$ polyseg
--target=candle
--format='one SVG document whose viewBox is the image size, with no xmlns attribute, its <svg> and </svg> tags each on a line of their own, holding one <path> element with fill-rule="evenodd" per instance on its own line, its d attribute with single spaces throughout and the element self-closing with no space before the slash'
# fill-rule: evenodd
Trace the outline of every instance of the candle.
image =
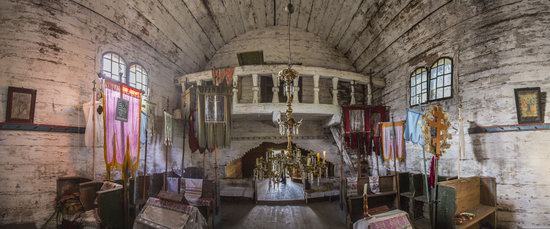
<svg viewBox="0 0 550 229">
<path fill-rule="evenodd" d="M 323 162 L 327 161 L 326 160 L 326 151 L 323 151 Z"/>
<path fill-rule="evenodd" d="M 368 189 L 368 185 L 366 182 L 364 185 L 363 195 L 366 196 L 368 192 L 367 193 Z"/>
<path fill-rule="evenodd" d="M 317 153 L 317 160 L 319 163 L 320 159 L 320 153 Z"/>
</svg>

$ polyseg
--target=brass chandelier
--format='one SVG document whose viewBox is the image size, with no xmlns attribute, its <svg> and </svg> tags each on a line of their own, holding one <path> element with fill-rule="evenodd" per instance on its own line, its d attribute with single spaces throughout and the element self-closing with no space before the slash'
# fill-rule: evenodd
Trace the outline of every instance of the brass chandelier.
<svg viewBox="0 0 550 229">
<path fill-rule="evenodd" d="M 293 13 L 294 8 L 291 2 L 284 8 L 288 13 L 288 47 L 289 51 L 288 68 L 281 70 L 278 74 L 278 79 L 284 83 L 284 94 L 287 98 L 287 109 L 285 113 L 286 120 L 278 119 L 279 130 L 280 134 L 287 137 L 287 146 L 285 150 L 279 152 L 271 150 L 267 152 L 265 158 L 257 158 L 254 173 L 254 179 L 270 179 L 274 182 L 280 182 L 284 180 L 287 173 L 295 174 L 299 173 L 304 183 L 306 179 L 313 181 L 316 177 L 319 184 L 319 178 L 323 176 L 328 177 L 328 167 L 326 161 L 326 153 L 323 151 L 323 160 L 321 161 L 320 153 L 315 153 L 311 152 L 304 156 L 299 148 L 294 148 L 292 143 L 293 135 L 298 135 L 302 120 L 297 121 L 293 116 L 292 103 L 294 99 L 294 81 L 298 78 L 299 74 L 296 70 L 292 69 L 291 62 L 290 29 L 291 14 Z"/>
</svg>

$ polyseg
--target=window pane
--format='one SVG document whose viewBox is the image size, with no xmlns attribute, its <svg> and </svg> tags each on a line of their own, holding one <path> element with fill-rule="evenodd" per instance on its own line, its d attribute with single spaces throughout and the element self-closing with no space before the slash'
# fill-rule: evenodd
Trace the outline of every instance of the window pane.
<svg viewBox="0 0 550 229">
<path fill-rule="evenodd" d="M 422 81 L 427 81 L 427 72 L 423 72 L 422 75 Z"/>
<path fill-rule="evenodd" d="M 450 87 L 445 87 L 444 90 L 444 97 L 450 97 L 451 95 L 451 87 L 449 86 Z"/>
<path fill-rule="evenodd" d="M 445 66 L 441 65 L 437 67 L 438 71 L 437 72 L 438 76 L 441 75 L 445 74 L 444 73 L 444 67 Z"/>
<path fill-rule="evenodd" d="M 416 83 L 419 84 L 420 84 L 421 80 L 421 75 L 416 75 Z"/>
<path fill-rule="evenodd" d="M 412 77 L 411 80 L 411 86 L 414 86 L 416 83 L 415 77 Z"/>
<path fill-rule="evenodd" d="M 437 68 L 432 68 L 431 71 L 430 75 L 430 79 L 435 79 L 437 76 Z"/>
<path fill-rule="evenodd" d="M 416 87 L 412 87 L 414 88 L 411 88 L 411 95 L 413 95 L 413 96 L 417 94 L 416 91 Z"/>
<path fill-rule="evenodd" d="M 437 80 L 437 86 L 438 88 L 443 86 L 443 77 L 438 77 Z"/>
<path fill-rule="evenodd" d="M 434 79 L 435 80 L 431 80 L 430 88 L 432 89 L 436 89 L 436 80 Z"/>
<path fill-rule="evenodd" d="M 430 100 L 432 100 L 436 98 L 436 91 L 437 90 L 433 89 L 431 90 L 430 91 Z"/>
<path fill-rule="evenodd" d="M 445 74 L 447 74 L 451 73 L 451 64 L 446 64 L 445 67 Z"/>
<path fill-rule="evenodd" d="M 451 74 L 448 74 L 444 76 L 444 86 L 450 86 L 451 84 Z"/>
<path fill-rule="evenodd" d="M 438 88 L 437 90 L 437 94 L 436 99 L 442 98 L 443 96 L 443 88 Z"/>
<path fill-rule="evenodd" d="M 417 94 L 420 94 L 422 90 L 421 88 L 421 84 L 419 84 L 416 86 L 416 90 Z"/>
<path fill-rule="evenodd" d="M 427 82 L 423 82 L 422 85 L 422 93 L 428 92 L 427 91 Z"/>
<path fill-rule="evenodd" d="M 425 103 L 427 100 L 427 93 L 423 93 L 425 94 L 422 94 L 422 103 Z"/>
</svg>

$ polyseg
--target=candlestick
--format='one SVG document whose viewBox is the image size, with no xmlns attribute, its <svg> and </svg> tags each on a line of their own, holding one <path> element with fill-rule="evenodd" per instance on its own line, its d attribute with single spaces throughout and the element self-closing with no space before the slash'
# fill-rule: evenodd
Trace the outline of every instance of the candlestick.
<svg viewBox="0 0 550 229">
<path fill-rule="evenodd" d="M 320 161 L 320 153 L 317 153 L 317 161 Z"/>
</svg>

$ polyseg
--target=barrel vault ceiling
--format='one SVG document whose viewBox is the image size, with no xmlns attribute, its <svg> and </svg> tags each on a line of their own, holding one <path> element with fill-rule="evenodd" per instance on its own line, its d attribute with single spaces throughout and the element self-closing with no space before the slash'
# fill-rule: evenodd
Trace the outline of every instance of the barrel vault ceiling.
<svg viewBox="0 0 550 229">
<path fill-rule="evenodd" d="M 283 10 L 288 0 L 158 0 L 144 1 L 132 0 L 122 1 L 70 0 L 83 7 L 87 8 L 116 23 L 160 52 L 166 58 L 180 67 L 184 74 L 201 71 L 218 49 L 237 36 L 256 29 L 272 26 L 288 26 L 288 14 Z M 402 9 L 407 1 L 359 0 L 293 0 L 295 11 L 291 18 L 290 24 L 295 29 L 299 29 L 316 34 L 337 50 L 345 55 L 359 72 L 366 74 L 368 65 L 376 54 L 371 51 L 386 23 Z"/>
</svg>

